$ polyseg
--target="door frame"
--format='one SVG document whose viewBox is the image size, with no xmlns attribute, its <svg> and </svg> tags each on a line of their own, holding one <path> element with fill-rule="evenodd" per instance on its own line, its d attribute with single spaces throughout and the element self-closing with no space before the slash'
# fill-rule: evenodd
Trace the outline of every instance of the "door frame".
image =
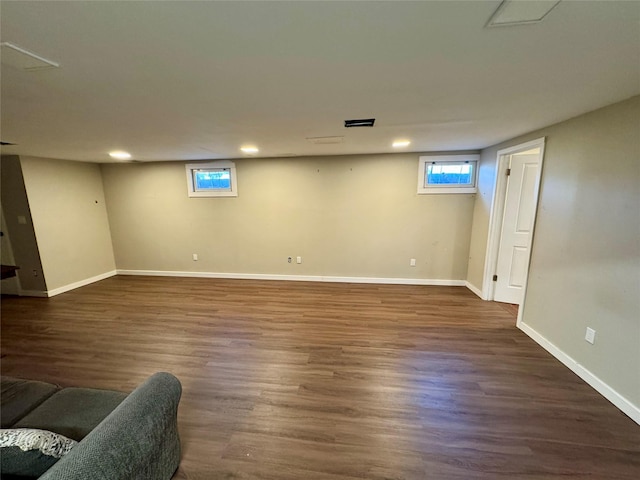
<svg viewBox="0 0 640 480">
<path fill-rule="evenodd" d="M 532 248 L 533 237 L 535 233 L 535 226 L 537 219 L 537 210 L 538 206 L 546 137 L 542 137 L 537 139 L 510 147 L 498 151 L 496 156 L 494 188 L 489 221 L 489 227 L 482 290 L 482 299 L 494 302 L 495 285 L 493 278 L 497 268 L 498 256 L 502 229 L 507 183 L 506 171 L 510 155 L 536 148 L 540 149 L 539 156 L 540 166 L 535 188 L 536 200 L 534 206 L 534 219 L 531 236 L 528 247 L 529 257 L 527 261 L 523 291 L 523 300 L 518 311 L 517 323 L 520 324 L 524 303 L 526 299 L 526 293 Z"/>
</svg>

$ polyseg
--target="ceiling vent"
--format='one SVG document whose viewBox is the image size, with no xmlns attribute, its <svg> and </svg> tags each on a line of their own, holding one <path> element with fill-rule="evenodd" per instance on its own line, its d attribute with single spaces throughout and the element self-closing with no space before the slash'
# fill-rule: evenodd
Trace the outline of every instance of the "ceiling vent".
<svg viewBox="0 0 640 480">
<path fill-rule="evenodd" d="M 59 67 L 58 63 L 47 59 L 27 50 L 8 42 L 0 42 L 1 52 L 1 62 L 4 64 L 28 71 L 32 71 Z"/>
<path fill-rule="evenodd" d="M 358 127 L 373 127 L 374 125 L 375 120 L 376 119 L 373 118 L 369 119 L 347 120 L 345 120 L 345 125 L 343 125 L 347 128 Z"/>
<path fill-rule="evenodd" d="M 307 137 L 306 140 L 314 144 L 324 145 L 329 144 L 339 144 L 343 142 L 344 136 L 327 136 L 325 137 Z"/>
</svg>

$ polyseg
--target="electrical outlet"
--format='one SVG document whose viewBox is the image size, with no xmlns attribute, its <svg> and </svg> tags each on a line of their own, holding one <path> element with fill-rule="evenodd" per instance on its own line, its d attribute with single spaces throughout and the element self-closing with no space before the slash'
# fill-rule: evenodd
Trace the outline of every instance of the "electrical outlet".
<svg viewBox="0 0 640 480">
<path fill-rule="evenodd" d="M 198 261 L 198 254 L 194 253 L 192 256 L 193 260 L 194 261 Z"/>
<path fill-rule="evenodd" d="M 36 269 L 32 270 L 33 275 L 34 277 L 38 277 L 38 270 L 34 270 Z"/>
<path fill-rule="evenodd" d="M 301 264 L 302 262 L 302 258 L 301 256 L 297 256 L 296 261 L 297 264 Z"/>
<path fill-rule="evenodd" d="M 416 265 L 416 260 L 417 259 L 414 258 L 410 259 L 410 265 L 411 267 L 415 267 Z"/>
<path fill-rule="evenodd" d="M 594 329 L 587 327 L 586 330 L 585 339 L 588 343 L 593 344 L 594 344 L 596 332 Z"/>
<path fill-rule="evenodd" d="M 288 257 L 287 259 L 288 263 L 292 263 L 292 257 Z"/>
</svg>

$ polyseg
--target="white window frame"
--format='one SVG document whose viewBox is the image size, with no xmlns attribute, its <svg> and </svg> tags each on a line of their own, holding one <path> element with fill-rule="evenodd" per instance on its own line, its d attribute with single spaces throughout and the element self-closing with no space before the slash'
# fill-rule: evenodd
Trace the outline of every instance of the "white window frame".
<svg viewBox="0 0 640 480">
<path fill-rule="evenodd" d="M 236 167 L 233 162 L 224 160 L 226 161 L 219 161 L 203 163 L 193 163 L 185 165 L 189 198 L 190 197 L 237 197 L 238 195 Z M 231 189 L 229 190 L 225 189 L 215 190 L 196 190 L 194 180 L 194 171 L 203 170 L 221 170 L 226 169 L 230 171 Z"/>
<path fill-rule="evenodd" d="M 473 194 L 477 192 L 477 183 L 479 154 L 468 154 L 464 155 L 445 155 L 419 156 L 418 181 L 418 185 L 417 194 Z M 426 185 L 426 170 L 428 165 L 434 163 L 438 164 L 447 163 L 468 163 L 473 164 L 473 175 L 472 184 L 467 186 L 443 185 Z"/>
</svg>

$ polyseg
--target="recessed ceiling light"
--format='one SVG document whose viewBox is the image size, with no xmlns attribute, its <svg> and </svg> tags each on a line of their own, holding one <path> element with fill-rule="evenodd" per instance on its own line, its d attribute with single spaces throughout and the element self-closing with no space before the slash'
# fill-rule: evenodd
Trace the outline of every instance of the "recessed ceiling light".
<svg viewBox="0 0 640 480">
<path fill-rule="evenodd" d="M 392 143 L 392 147 L 396 148 L 400 148 L 408 146 L 411 142 L 408 140 L 397 140 Z"/>
<path fill-rule="evenodd" d="M 490 19 L 486 26 L 491 27 L 523 25 L 541 22 L 550 11 L 560 3 L 560 0 L 522 0 L 518 1 L 508 0 L 504 0 L 499 6 Z"/>
<path fill-rule="evenodd" d="M 108 154 L 112 157 L 112 158 L 120 160 L 127 160 L 131 158 L 131 154 L 127 152 L 123 151 L 113 151 Z"/>
<path fill-rule="evenodd" d="M 241 151 L 242 151 L 249 154 L 258 153 L 259 151 L 259 149 L 257 147 L 253 146 L 245 146 L 241 147 Z"/>
</svg>

